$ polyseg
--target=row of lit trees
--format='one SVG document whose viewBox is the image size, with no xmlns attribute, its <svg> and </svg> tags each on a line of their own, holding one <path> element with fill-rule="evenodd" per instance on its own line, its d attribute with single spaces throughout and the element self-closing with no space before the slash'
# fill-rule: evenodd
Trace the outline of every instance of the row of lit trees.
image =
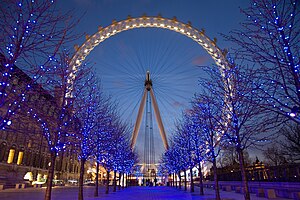
<svg viewBox="0 0 300 200">
<path fill-rule="evenodd" d="M 246 200 L 250 199 L 244 159 L 244 151 L 249 147 L 258 145 L 267 140 L 276 127 L 281 126 L 286 120 L 292 120 L 299 125 L 299 102 L 300 98 L 299 70 L 300 14 L 298 1 L 271 0 L 253 1 L 250 8 L 243 10 L 247 17 L 242 29 L 233 31 L 231 36 L 224 36 L 238 47 L 232 54 L 234 59 L 226 55 L 230 65 L 223 69 L 203 67 L 204 73 L 200 80 L 201 91 L 192 101 L 191 109 L 183 114 L 183 118 L 179 123 L 175 132 L 170 149 L 164 154 L 162 159 L 163 169 L 168 173 L 178 173 L 197 166 L 201 169 L 201 161 L 210 161 L 213 166 L 216 194 L 216 199 L 220 199 L 217 172 L 217 158 L 222 148 L 233 147 L 237 153 L 239 162 L 244 191 L 244 196 Z M 202 177 L 200 175 L 200 191 L 203 195 Z M 193 185 L 191 181 L 191 191 L 193 191 Z"/>
<path fill-rule="evenodd" d="M 44 136 L 48 143 L 49 151 L 51 156 L 48 177 L 48 182 L 45 199 L 51 199 L 51 194 L 52 182 L 54 175 L 54 164 L 58 153 L 66 148 L 67 144 L 65 139 L 68 135 L 68 128 L 71 124 L 75 124 L 71 117 L 69 107 L 72 103 L 68 103 L 65 96 L 67 80 L 66 79 L 68 65 L 66 55 L 63 51 L 64 46 L 76 38 L 71 32 L 76 23 L 70 18 L 70 14 L 63 15 L 57 11 L 53 1 L 12 1 L 8 0 L 2 2 L 0 6 L 0 23 L 3 29 L 1 29 L 0 50 L 1 57 L 0 94 L 0 107 L 1 111 L 0 122 L 0 128 L 3 129 L 16 122 L 12 121 L 14 114 L 28 112 L 37 123 L 41 125 Z M 54 117 L 58 119 L 49 121 L 49 116 L 44 114 L 37 108 L 30 106 L 29 97 L 35 95 L 37 87 L 51 89 L 53 95 L 56 88 L 59 92 L 61 99 L 56 102 Z M 12 87 L 12 79 L 18 65 L 31 79 L 24 84 L 19 84 L 17 88 Z M 76 137 L 74 133 L 69 135 Z"/>
<path fill-rule="evenodd" d="M 55 166 L 54 165 L 57 155 L 61 152 L 68 151 L 70 146 L 78 156 L 80 163 L 80 171 L 78 199 L 83 199 L 83 186 L 86 161 L 93 159 L 97 164 L 96 185 L 95 196 L 98 196 L 98 176 L 99 164 L 107 171 L 106 193 L 108 193 L 109 185 L 109 173 L 114 170 L 114 191 L 116 187 L 116 173 L 122 174 L 124 180 L 124 175 L 130 172 L 137 160 L 136 154 L 130 149 L 129 134 L 129 127 L 122 122 L 116 110 L 116 105 L 107 97 L 102 92 L 101 86 L 98 82 L 96 77 L 92 74 L 91 69 L 85 65 L 78 70 L 73 85 L 72 97 L 67 97 L 68 89 L 69 57 L 67 53 L 63 52 L 60 57 L 52 61 L 54 67 L 47 73 L 50 75 L 43 79 L 47 85 L 49 90 L 54 89 L 56 94 L 56 99 L 60 97 L 56 105 L 57 118 L 53 121 L 48 115 L 38 115 L 38 121 L 41 125 L 45 137 L 48 142 L 51 155 L 51 165 L 49 169 L 45 199 L 51 199 L 51 192 Z M 33 112 L 38 108 L 32 107 Z M 35 114 L 40 112 L 36 111 Z"/>
<path fill-rule="evenodd" d="M 0 129 L 8 128 L 13 123 L 14 115 L 18 115 L 18 112 L 27 113 L 40 125 L 51 156 L 45 198 L 47 200 L 51 199 L 52 182 L 54 177 L 55 161 L 59 153 L 71 149 L 78 155 L 81 162 L 79 186 L 79 199 L 83 199 L 83 184 L 84 164 L 89 158 L 94 158 L 97 163 L 97 176 L 100 164 L 108 172 L 113 171 L 123 175 L 129 173 L 136 161 L 136 155 L 129 147 L 129 129 L 120 119 L 116 110 L 116 106 L 106 97 L 102 94 L 100 85 L 91 73 L 91 69 L 86 66 L 81 67 L 76 73 L 76 77 L 73 81 L 72 97 L 68 96 L 70 92 L 68 77 L 71 72 L 69 64 L 71 59 L 65 47 L 71 42 L 79 37 L 71 33 L 77 22 L 72 17 L 71 13 L 62 13 L 56 9 L 54 1 L 28 1 L 24 0 L 12 1 L 8 0 L 2 2 L 0 6 L 0 23 L 3 28 L 0 32 L 2 36 L 0 40 L 1 69 L 0 78 L 0 107 L 1 111 L 0 122 Z M 43 112 L 31 102 L 29 96 L 50 95 L 54 105 L 53 114 L 49 115 L 49 112 Z M 17 90 L 11 83 L 17 65 L 32 78 L 24 84 L 18 85 Z M 98 196 L 98 185 L 97 185 L 95 195 Z M 35 92 L 45 92 L 45 94 L 35 94 Z"/>
<path fill-rule="evenodd" d="M 116 191 L 117 182 L 116 184 L 117 171 L 119 174 L 119 180 L 121 180 L 121 173 L 124 181 L 124 176 L 130 172 L 137 160 L 136 154 L 131 149 L 129 139 L 130 131 L 126 124 L 121 121 L 116 110 L 116 106 L 109 100 L 111 99 L 102 94 L 100 86 L 93 75 L 86 77 L 86 78 L 82 84 L 75 84 L 75 93 L 73 102 L 74 106 L 73 110 L 75 118 L 79 120 L 81 124 L 79 133 L 82 137 L 80 141 L 80 157 L 81 165 L 80 169 L 79 190 L 78 199 L 83 199 L 83 185 L 85 169 L 85 164 L 87 160 L 91 159 L 96 162 L 96 181 L 95 196 L 98 196 L 98 179 L 99 167 L 100 165 L 107 171 L 106 192 L 107 194 L 109 191 L 109 176 L 110 172 L 114 172 L 113 191 Z"/>
</svg>

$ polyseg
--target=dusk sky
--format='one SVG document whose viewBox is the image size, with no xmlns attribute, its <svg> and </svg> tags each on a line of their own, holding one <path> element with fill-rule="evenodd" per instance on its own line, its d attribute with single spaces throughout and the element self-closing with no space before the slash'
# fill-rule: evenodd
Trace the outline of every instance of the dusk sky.
<svg viewBox="0 0 300 200">
<path fill-rule="evenodd" d="M 104 92 L 112 96 L 119 105 L 119 111 L 123 119 L 130 124 L 133 129 L 144 86 L 144 82 L 146 71 L 150 70 L 153 86 L 168 138 L 172 133 L 175 121 L 180 118 L 182 112 L 188 108 L 191 97 L 201 89 L 198 83 L 201 72 L 198 66 L 213 66 L 213 61 L 203 48 L 190 39 L 176 32 L 154 28 L 144 28 L 122 32 L 106 40 L 94 49 L 86 59 L 87 63 L 95 66 L 95 72 L 101 81 Z M 77 27 L 76 32 L 92 35 L 97 31 L 98 26 L 107 27 L 114 19 L 118 21 L 126 19 L 128 15 L 139 17 L 145 14 L 149 16 L 156 16 L 160 13 L 163 17 L 170 18 L 177 17 L 178 21 L 185 22 L 191 21 L 194 28 L 205 29 L 206 35 L 212 39 L 218 38 L 217 45 L 222 49 L 231 47 L 222 38 L 219 33 L 228 34 L 230 30 L 240 28 L 239 24 L 245 17 L 239 10 L 250 5 L 249 0 L 212 0 L 208 1 L 200 0 L 187 1 L 171 0 L 65 0 L 58 2 L 58 6 L 64 10 L 73 10 L 81 20 Z M 163 145 L 154 119 L 154 130 L 156 159 L 157 161 L 163 151 Z M 143 155 L 145 125 L 143 120 L 136 146 L 139 154 Z M 85 41 L 85 37 L 75 43 L 80 45 Z"/>
</svg>

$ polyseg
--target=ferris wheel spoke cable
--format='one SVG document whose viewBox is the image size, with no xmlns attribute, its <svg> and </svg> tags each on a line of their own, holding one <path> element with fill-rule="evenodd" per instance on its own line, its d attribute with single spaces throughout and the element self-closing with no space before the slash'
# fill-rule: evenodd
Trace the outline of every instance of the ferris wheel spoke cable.
<svg viewBox="0 0 300 200">
<path fill-rule="evenodd" d="M 134 74 L 129 72 L 126 68 L 128 66 L 126 66 L 122 64 L 118 64 L 118 72 L 114 72 L 114 74 L 110 74 L 113 72 L 108 73 L 104 71 L 104 72 L 99 75 L 102 76 L 109 76 L 109 78 L 113 78 L 113 76 L 115 77 L 117 76 L 121 76 L 118 74 L 122 74 L 122 76 L 123 76 L 130 79 L 136 80 L 136 78 L 131 77 L 136 75 Z M 101 69 L 105 67 L 106 68 L 113 70 L 111 71 L 116 71 L 115 66 L 116 68 L 116 65 L 109 63 L 103 60 L 101 60 L 102 62 L 100 68 L 101 66 Z M 104 80 L 107 81 L 107 79 Z M 116 75 L 117 74 L 119 75 Z"/>
<path fill-rule="evenodd" d="M 175 122 L 179 117 L 181 109 L 183 110 L 188 105 L 189 99 L 193 97 L 194 91 L 190 87 L 193 82 L 197 85 L 193 61 L 199 53 L 192 51 L 190 47 L 182 46 L 177 40 L 178 35 L 168 32 L 160 38 L 150 39 L 153 37 L 143 37 L 139 45 L 133 45 L 141 40 L 135 38 L 133 43 L 131 38 L 130 45 L 127 45 L 126 40 L 123 41 L 125 48 L 121 48 L 106 46 L 109 50 L 110 55 L 116 56 L 107 60 L 107 57 L 102 57 L 100 63 L 106 68 L 101 74 L 107 85 L 104 86 L 104 90 L 111 93 L 113 97 L 120 105 L 120 116 L 127 122 L 134 123 L 136 119 L 137 113 L 143 94 L 143 87 L 145 79 L 145 72 L 149 69 L 152 78 L 155 96 L 156 96 L 159 109 L 162 115 L 162 120 L 166 128 L 168 127 L 167 133 L 171 135 L 171 130 Z M 152 127 L 157 130 L 157 122 L 153 120 L 156 124 Z"/>
<path fill-rule="evenodd" d="M 131 117 L 136 115 L 135 111 L 136 111 L 142 98 L 142 95 L 140 95 L 141 97 L 140 96 L 139 101 L 128 103 L 131 105 L 127 106 L 123 106 L 126 108 L 123 108 L 121 116 L 125 117 L 126 122 L 127 121 L 131 121 L 136 119 L 131 119 L 133 118 Z"/>
</svg>

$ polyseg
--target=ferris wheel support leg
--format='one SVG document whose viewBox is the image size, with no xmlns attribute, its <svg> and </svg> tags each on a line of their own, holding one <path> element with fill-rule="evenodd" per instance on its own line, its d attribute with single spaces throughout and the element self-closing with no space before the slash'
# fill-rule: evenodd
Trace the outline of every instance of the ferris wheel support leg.
<svg viewBox="0 0 300 200">
<path fill-rule="evenodd" d="M 150 92 L 150 93 L 152 101 L 152 106 L 153 106 L 156 119 L 162 140 L 163 140 L 164 146 L 167 151 L 168 148 L 168 142 L 166 136 L 165 130 L 163 124 L 160 113 L 157 103 L 156 99 L 153 92 L 153 90 L 151 87 Z"/>
<path fill-rule="evenodd" d="M 136 122 L 134 128 L 134 129 L 131 140 L 131 149 L 133 149 L 135 145 L 137 138 L 141 123 L 143 115 L 146 102 L 147 93 L 147 89 L 145 87 L 143 94 L 142 100 L 139 108 L 137 117 Z"/>
</svg>

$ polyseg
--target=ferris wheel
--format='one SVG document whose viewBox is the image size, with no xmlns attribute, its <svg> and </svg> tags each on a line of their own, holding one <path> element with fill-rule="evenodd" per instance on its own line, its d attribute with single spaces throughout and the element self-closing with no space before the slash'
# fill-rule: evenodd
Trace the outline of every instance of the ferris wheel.
<svg viewBox="0 0 300 200">
<path fill-rule="evenodd" d="M 163 152 L 163 144 L 167 148 L 167 139 L 163 138 L 163 135 L 168 138 L 172 132 L 175 122 L 188 107 L 190 100 L 199 89 L 198 81 L 201 71 L 198 66 L 201 65 L 211 65 L 214 63 L 221 68 L 225 68 L 228 64 L 223 52 L 217 47 L 215 41 L 210 39 L 205 35 L 203 30 L 199 31 L 192 27 L 190 23 L 180 23 L 176 18 L 168 19 L 160 17 L 150 17 L 144 16 L 139 18 L 131 18 L 118 22 L 114 21 L 111 25 L 105 28 L 100 27 L 94 35 L 86 37 L 86 41 L 80 46 L 75 46 L 76 52 L 71 60 L 72 72 L 69 77 L 70 87 L 70 91 L 72 91 L 72 81 L 76 75 L 77 70 L 89 54 L 88 61 L 94 63 L 95 68 L 95 72 L 101 80 L 103 90 L 112 96 L 118 103 L 119 112 L 122 116 L 123 120 L 131 124 L 133 129 L 133 146 L 137 140 L 136 148 L 142 153 L 147 141 L 146 140 L 147 125 L 147 111 L 146 109 L 145 119 L 140 119 L 140 123 L 142 128 L 138 128 L 139 134 L 134 131 L 137 124 L 139 109 L 144 96 L 145 84 L 145 75 L 148 71 L 151 73 L 152 89 L 157 101 L 157 107 L 159 107 L 162 122 L 166 133 L 162 133 L 160 124 L 153 120 L 155 124 L 147 126 L 153 129 L 153 142 L 151 154 L 158 155 Z M 160 132 L 163 139 L 158 138 Z M 153 162 L 157 162 L 155 158 L 152 158 Z"/>
</svg>

